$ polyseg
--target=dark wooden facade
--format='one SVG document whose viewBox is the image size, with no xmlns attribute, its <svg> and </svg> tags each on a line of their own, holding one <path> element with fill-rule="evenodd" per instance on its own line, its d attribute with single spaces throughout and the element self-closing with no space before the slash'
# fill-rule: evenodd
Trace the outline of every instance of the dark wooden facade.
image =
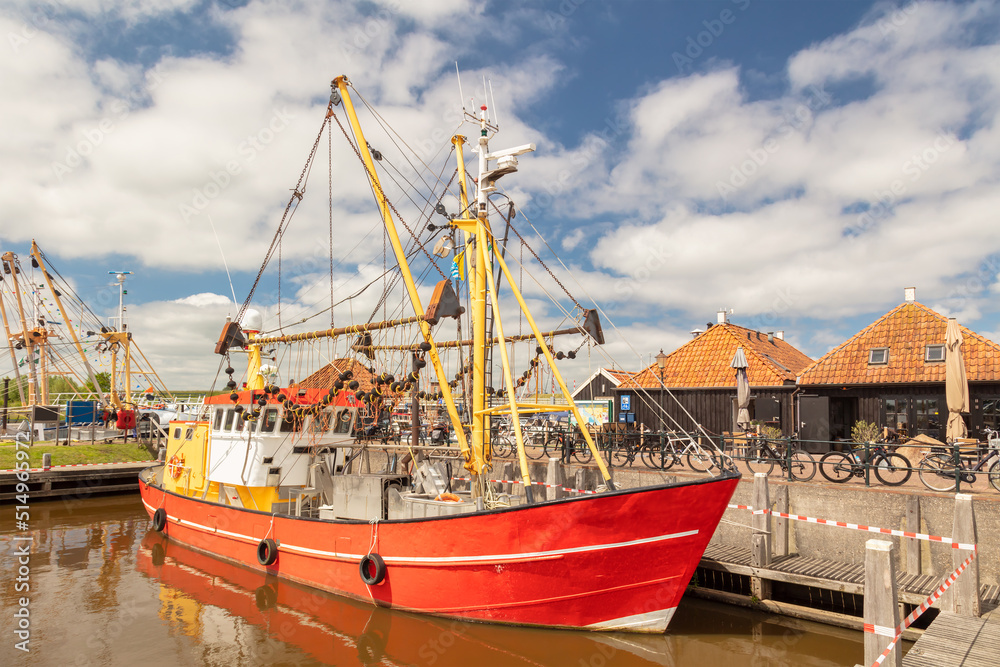
<svg viewBox="0 0 1000 667">
<path fill-rule="evenodd" d="M 597 373 L 587 383 L 576 389 L 573 393 L 574 400 L 581 400 L 588 401 L 611 397 L 613 396 L 618 384 L 607 376 L 602 373 Z"/>
<path fill-rule="evenodd" d="M 944 442 L 948 415 L 944 383 L 897 384 L 893 383 L 865 386 L 801 386 L 799 400 L 803 414 L 808 414 L 810 401 L 815 398 L 827 399 L 827 419 L 825 423 L 808 419 L 800 414 L 799 419 L 807 422 L 803 430 L 802 438 L 822 440 L 846 440 L 850 438 L 851 427 L 855 421 L 862 420 L 895 430 L 901 430 L 901 434 L 911 436 L 924 433 Z M 1000 383 L 969 382 L 970 413 L 965 416 L 970 438 L 984 439 L 984 428 L 1000 428 Z M 936 415 L 930 414 L 931 400 L 934 404 Z M 822 411 L 822 405 L 817 402 L 817 409 Z M 900 415 L 905 415 L 905 420 L 901 421 Z"/>
<path fill-rule="evenodd" d="M 623 414 L 633 413 L 635 424 L 643 424 L 647 429 L 672 431 L 681 428 L 688 431 L 696 430 L 695 422 L 699 423 L 711 436 L 735 431 L 735 411 L 736 391 L 735 386 L 731 388 L 679 388 L 668 391 L 660 389 L 619 388 L 615 390 L 613 420 L 620 421 Z M 791 435 L 795 430 L 794 401 L 795 385 L 788 385 L 781 388 L 751 388 L 751 419 L 762 422 L 780 429 L 784 435 Z M 627 397 L 629 410 L 622 410 L 622 397 Z"/>
</svg>

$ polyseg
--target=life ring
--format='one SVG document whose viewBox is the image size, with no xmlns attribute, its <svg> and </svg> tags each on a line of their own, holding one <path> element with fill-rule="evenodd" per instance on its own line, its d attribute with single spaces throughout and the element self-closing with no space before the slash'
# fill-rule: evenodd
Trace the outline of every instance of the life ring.
<svg viewBox="0 0 1000 667">
<path fill-rule="evenodd" d="M 377 553 L 369 553 L 361 559 L 359 568 L 361 577 L 365 584 L 369 585 L 376 585 L 382 582 L 386 575 L 386 565 L 381 556 Z"/>
<path fill-rule="evenodd" d="M 177 480 L 181 477 L 184 467 L 185 460 L 183 455 L 179 456 L 175 454 L 169 461 L 167 465 L 168 472 L 173 480 Z"/>
<path fill-rule="evenodd" d="M 158 532 L 163 532 L 167 523 L 167 516 L 164 508 L 161 507 L 155 510 L 152 519 L 152 527 Z"/>
<path fill-rule="evenodd" d="M 436 501 L 457 502 L 461 502 L 462 499 L 457 495 L 452 493 L 445 492 L 437 495 L 434 499 Z"/>
<path fill-rule="evenodd" d="M 268 538 L 261 540 L 257 548 L 257 557 L 258 561 L 261 565 L 268 566 L 272 565 L 277 560 L 278 552 L 278 548 L 276 543 L 273 539 Z"/>
</svg>

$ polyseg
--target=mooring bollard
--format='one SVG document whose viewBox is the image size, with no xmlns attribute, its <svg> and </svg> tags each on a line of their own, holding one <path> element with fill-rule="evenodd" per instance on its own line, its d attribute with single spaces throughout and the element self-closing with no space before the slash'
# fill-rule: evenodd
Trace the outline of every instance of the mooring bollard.
<svg viewBox="0 0 1000 667">
<path fill-rule="evenodd" d="M 873 665 L 893 639 L 886 634 L 893 633 L 900 623 L 896 574 L 892 556 L 894 547 L 893 543 L 883 540 L 871 539 L 866 542 L 864 593 L 864 622 L 866 627 L 872 626 L 875 631 L 866 631 L 864 638 L 864 665 Z M 902 651 L 898 643 L 882 664 L 887 667 L 892 666 L 901 667 Z"/>
<path fill-rule="evenodd" d="M 42 466 L 44 470 L 48 470 L 52 467 L 51 462 L 51 453 L 43 453 L 43 461 Z"/>
<path fill-rule="evenodd" d="M 958 578 L 949 590 L 945 592 L 941 605 L 942 609 L 954 612 L 959 615 L 978 618 L 981 614 L 979 561 L 976 557 Z M 977 544 L 977 529 L 971 494 L 956 494 L 955 499 L 953 531 L 952 538 L 957 542 L 965 544 Z M 957 569 L 971 554 L 970 550 L 952 549 L 953 568 Z"/>
<path fill-rule="evenodd" d="M 768 494 L 767 474 L 763 473 L 754 473 L 754 486 L 753 507 L 755 512 L 752 516 L 751 523 L 752 528 L 751 565 L 756 568 L 769 568 L 771 563 L 770 513 L 757 513 L 757 510 L 767 510 L 770 506 Z M 757 576 L 751 576 L 751 591 L 753 596 L 760 600 L 766 600 L 770 598 L 771 592 L 771 581 Z"/>
<path fill-rule="evenodd" d="M 565 497 L 566 493 L 563 489 L 563 471 L 560 457 L 549 457 L 546 479 L 546 500 L 552 500 Z"/>
</svg>

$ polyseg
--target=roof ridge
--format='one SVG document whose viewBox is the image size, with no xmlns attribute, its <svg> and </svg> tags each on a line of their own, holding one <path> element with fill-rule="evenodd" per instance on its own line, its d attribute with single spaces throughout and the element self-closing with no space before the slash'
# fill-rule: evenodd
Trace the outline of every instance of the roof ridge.
<svg viewBox="0 0 1000 667">
<path fill-rule="evenodd" d="M 827 352 L 800 372 L 798 377 L 803 377 L 808 373 L 818 366 L 826 359 L 833 356 L 838 352 L 893 315 L 909 303 L 917 303 L 915 302 L 904 302 L 886 313 L 863 329 L 836 347 Z"/>
<path fill-rule="evenodd" d="M 727 328 L 726 331 L 737 343 L 739 347 L 743 347 L 750 350 L 752 354 L 768 368 L 775 377 L 779 380 L 778 384 L 782 383 L 787 379 L 786 375 L 776 368 L 775 363 L 771 358 L 755 349 L 753 345 L 744 346 L 741 338 Z M 751 330 L 739 327 L 748 331 L 753 331 Z"/>
</svg>

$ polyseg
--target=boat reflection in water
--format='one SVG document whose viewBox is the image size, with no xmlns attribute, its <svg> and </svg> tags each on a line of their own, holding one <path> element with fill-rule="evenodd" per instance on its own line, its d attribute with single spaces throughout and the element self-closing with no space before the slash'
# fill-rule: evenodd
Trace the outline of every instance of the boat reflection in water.
<svg viewBox="0 0 1000 667">
<path fill-rule="evenodd" d="M 677 618 L 666 635 L 577 632 L 478 624 L 395 611 L 332 595 L 232 564 L 187 548 L 150 530 L 140 544 L 136 560 L 138 572 L 159 583 L 160 617 L 175 636 L 184 635 L 202 646 L 204 664 L 222 664 L 233 658 L 244 664 L 419 665 L 527 665 L 599 667 L 605 665 L 697 665 L 730 663 L 744 665 L 853 665 L 851 657 L 862 655 L 857 633 L 770 617 L 697 601 L 684 601 L 688 611 Z"/>
</svg>

